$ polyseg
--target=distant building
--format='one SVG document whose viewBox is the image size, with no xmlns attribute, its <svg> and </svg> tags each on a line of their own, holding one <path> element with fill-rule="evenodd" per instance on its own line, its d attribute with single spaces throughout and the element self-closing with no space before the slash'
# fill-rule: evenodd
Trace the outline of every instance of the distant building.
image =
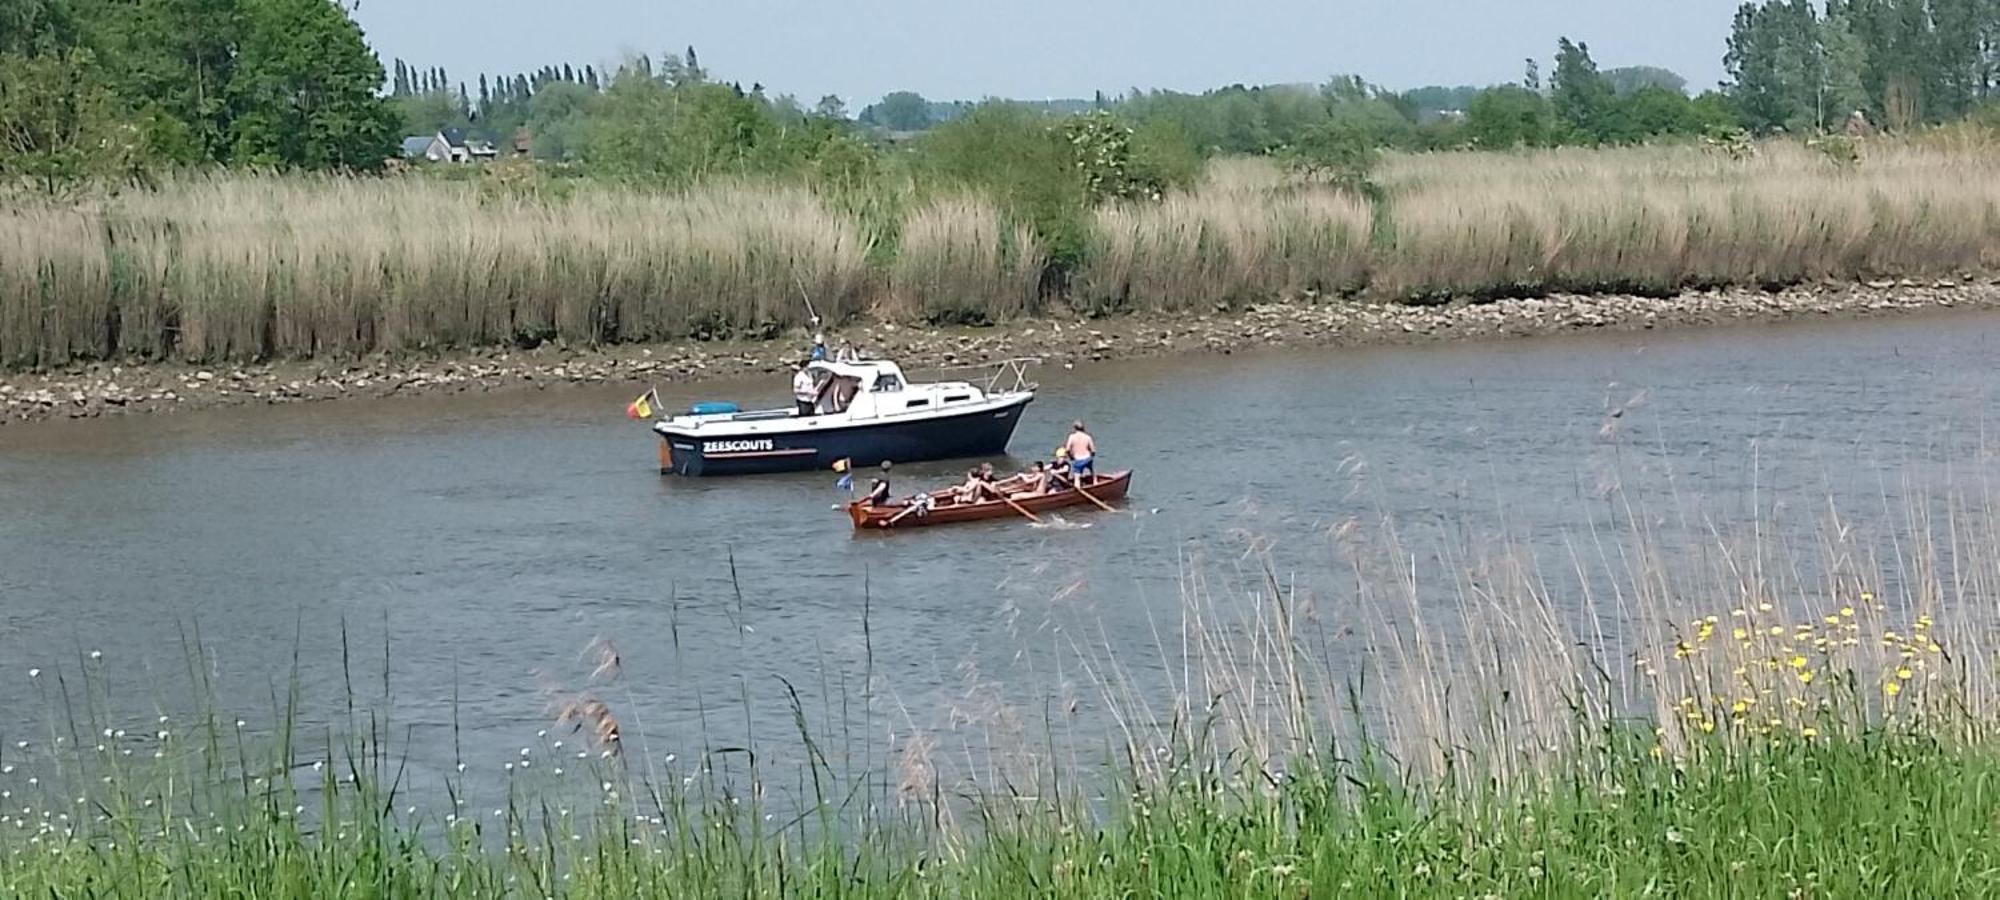
<svg viewBox="0 0 2000 900">
<path fill-rule="evenodd" d="M 467 138 L 460 129 L 447 128 L 428 136 L 407 136 L 402 142 L 402 155 L 405 160 L 423 160 L 435 163 L 453 162 L 458 163 L 487 161 L 497 157 L 500 151 L 490 142 Z"/>
</svg>

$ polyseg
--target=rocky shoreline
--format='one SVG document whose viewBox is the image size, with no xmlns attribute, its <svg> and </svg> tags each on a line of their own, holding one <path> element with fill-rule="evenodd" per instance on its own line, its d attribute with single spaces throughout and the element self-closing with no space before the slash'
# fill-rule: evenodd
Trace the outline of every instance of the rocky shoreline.
<svg viewBox="0 0 2000 900">
<path fill-rule="evenodd" d="M 2000 307 L 2000 281 L 1982 280 L 1802 287 L 1773 292 L 1738 289 L 1691 292 L 1668 298 L 1574 295 L 1423 306 L 1346 301 L 1276 303 L 1209 315 L 1135 315 L 1104 319 L 1032 319 L 986 328 L 933 329 L 880 322 L 849 323 L 829 336 L 829 341 L 849 340 L 866 355 L 897 359 L 908 369 L 976 364 L 1029 355 L 1056 364 L 1190 352 L 1230 352 L 1252 348 L 1377 345 L 1618 330 L 1665 329 L 1823 317 L 1859 318 L 1935 309 Z M 566 383 L 673 384 L 783 372 L 800 356 L 802 338 L 748 343 L 685 343 L 584 348 L 488 349 L 430 357 L 387 357 L 345 362 L 320 360 L 201 366 L 174 364 L 77 364 L 55 372 L 0 374 L 0 423 L 403 395 L 535 389 Z"/>
</svg>

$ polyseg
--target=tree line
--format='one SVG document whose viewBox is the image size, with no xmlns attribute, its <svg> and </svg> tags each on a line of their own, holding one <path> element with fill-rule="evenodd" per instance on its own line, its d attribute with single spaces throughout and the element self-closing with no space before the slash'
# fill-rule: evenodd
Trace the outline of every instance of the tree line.
<svg viewBox="0 0 2000 900">
<path fill-rule="evenodd" d="M 1978 0 L 1759 0 L 1738 9 L 1725 50 L 1726 81 L 1695 96 L 1672 71 L 1646 66 L 1600 69 L 1584 42 L 1560 38 L 1547 77 L 1532 59 L 1517 84 L 1391 91 L 1349 75 L 1304 85 L 1227 86 L 1198 94 L 1135 88 L 1119 96 L 1047 102 L 937 102 L 900 90 L 850 116 L 841 98 L 829 95 L 808 106 L 797 98 L 711 78 L 694 51 L 631 58 L 613 70 L 567 64 L 459 80 L 443 69 L 397 60 L 385 70 L 339 0 L 0 0 L 0 171 L 52 184 L 66 179 L 139 176 L 160 167 L 212 164 L 368 171 L 396 154 L 396 138 L 456 128 L 502 145 L 525 128 L 537 157 L 612 177 L 675 181 L 723 173 L 804 173 L 842 183 L 864 181 L 884 171 L 977 173 L 949 157 L 958 131 L 992 135 L 1000 121 L 1029 132 L 1020 140 L 991 140 L 992 147 L 1060 147 L 1074 134 L 1066 119 L 1081 116 L 1119 133 L 1117 168 L 1144 185 L 1170 185 L 1212 154 L 1270 154 L 1312 171 L 1352 171 L 1380 147 L 1419 151 L 1633 143 L 1736 131 L 1761 134 L 1838 129 L 1855 116 L 1895 130 L 1978 114 L 2000 81 L 2000 4 Z M 987 163 L 1021 169 L 987 151 Z"/>
<path fill-rule="evenodd" d="M 9 172 L 48 184 L 81 177 L 132 176 L 161 165 L 229 164 L 318 169 L 367 169 L 381 165 L 397 125 L 381 93 L 385 72 L 345 8 L 328 0 L 0 0 L 0 173 Z"/>
</svg>

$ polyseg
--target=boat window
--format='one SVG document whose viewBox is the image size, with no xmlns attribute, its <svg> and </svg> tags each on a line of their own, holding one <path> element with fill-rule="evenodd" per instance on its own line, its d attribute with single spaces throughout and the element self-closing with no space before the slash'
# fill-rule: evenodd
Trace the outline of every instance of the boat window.
<svg viewBox="0 0 2000 900">
<path fill-rule="evenodd" d="M 906 408 L 915 408 L 928 406 L 930 401 L 927 399 L 923 399 L 919 400 L 912 400 L 907 402 Z"/>
<path fill-rule="evenodd" d="M 884 373 L 877 378 L 871 390 L 878 392 L 892 392 L 901 391 L 904 385 L 900 377 L 892 373 Z"/>
<path fill-rule="evenodd" d="M 950 395 L 943 398 L 945 402 L 957 402 L 966 401 L 971 399 L 970 395 Z"/>
<path fill-rule="evenodd" d="M 860 382 L 857 378 L 845 376 L 834 376 L 821 385 L 815 408 L 815 415 L 822 415 L 843 413 L 847 410 L 860 388 Z"/>
</svg>

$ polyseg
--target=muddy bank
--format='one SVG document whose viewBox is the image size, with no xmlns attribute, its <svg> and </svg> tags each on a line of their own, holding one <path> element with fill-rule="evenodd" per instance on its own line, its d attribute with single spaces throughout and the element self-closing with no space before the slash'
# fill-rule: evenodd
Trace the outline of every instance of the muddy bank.
<svg viewBox="0 0 2000 900">
<path fill-rule="evenodd" d="M 1034 319 L 988 328 L 937 329 L 875 322 L 852 323 L 829 333 L 829 343 L 849 340 L 866 355 L 897 359 L 908 369 L 978 364 L 1016 356 L 1036 356 L 1055 364 L 1182 352 L 1219 352 L 1284 346 L 1353 346 L 1554 334 L 1583 331 L 1676 328 L 1825 316 L 1863 317 L 1929 309 L 2000 307 L 2000 282 L 1982 281 L 1805 287 L 1776 292 L 1737 289 L 1688 293 L 1670 298 L 1559 295 L 1542 298 L 1419 306 L 1338 301 L 1274 304 L 1212 315 L 1132 316 L 1098 320 Z M 801 355 L 805 336 L 789 340 L 749 343 L 687 343 L 586 348 L 544 347 L 526 351 L 479 350 L 441 356 L 203 366 L 82 364 L 54 372 L 0 375 L 0 423 L 193 409 L 227 405 L 296 403 L 407 394 L 536 389 L 566 383 L 668 384 L 784 371 Z"/>
</svg>

